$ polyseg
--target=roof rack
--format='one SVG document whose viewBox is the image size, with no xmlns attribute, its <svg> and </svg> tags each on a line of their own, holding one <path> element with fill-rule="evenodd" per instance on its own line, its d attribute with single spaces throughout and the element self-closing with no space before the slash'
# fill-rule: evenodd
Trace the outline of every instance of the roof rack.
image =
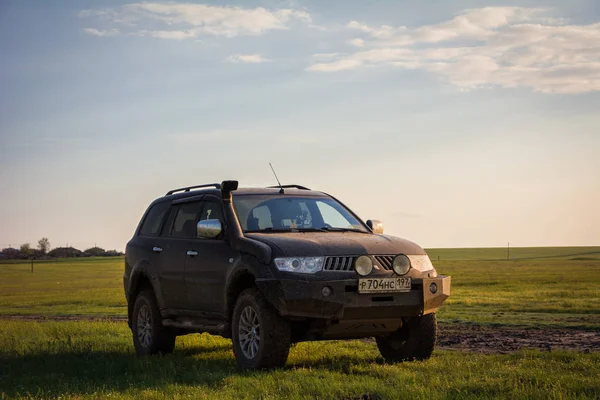
<svg viewBox="0 0 600 400">
<path fill-rule="evenodd" d="M 304 186 L 293 184 L 288 184 L 290 185 L 274 186 L 270 186 L 267 188 L 284 188 L 282 189 L 289 188 L 296 188 L 302 190 L 312 190 Z"/>
<path fill-rule="evenodd" d="M 211 184 L 208 184 L 198 185 L 181 188 L 171 190 L 166 193 L 167 196 L 173 194 L 177 192 L 188 192 L 192 189 L 205 188 L 209 187 L 213 187 L 217 189 L 221 189 L 221 184 L 215 183 Z"/>
</svg>

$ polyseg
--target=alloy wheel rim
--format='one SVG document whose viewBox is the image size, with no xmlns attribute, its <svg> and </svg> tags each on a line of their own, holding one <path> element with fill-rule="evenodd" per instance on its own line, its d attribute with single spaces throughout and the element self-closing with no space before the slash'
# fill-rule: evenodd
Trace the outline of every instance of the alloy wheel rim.
<svg viewBox="0 0 600 400">
<path fill-rule="evenodd" d="M 152 329 L 152 318 L 150 310 L 147 305 L 143 305 L 138 311 L 137 322 L 137 334 L 139 342 L 144 348 L 148 348 L 151 344 L 153 327 Z"/>
<path fill-rule="evenodd" d="M 238 333 L 240 346 L 243 353 L 246 358 L 251 359 L 255 358 L 260 348 L 260 325 L 257 313 L 252 306 L 246 306 L 242 311 L 239 320 Z"/>
</svg>

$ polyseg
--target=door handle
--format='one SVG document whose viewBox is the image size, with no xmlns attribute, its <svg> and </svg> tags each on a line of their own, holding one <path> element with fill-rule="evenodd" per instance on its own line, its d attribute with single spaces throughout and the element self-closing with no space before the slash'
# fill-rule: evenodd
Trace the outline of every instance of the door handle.
<svg viewBox="0 0 600 400">
<path fill-rule="evenodd" d="M 189 256 L 197 256 L 198 254 L 198 252 L 194 251 L 188 250 L 186 254 Z"/>
<path fill-rule="evenodd" d="M 163 249 L 159 247 L 155 247 L 157 246 L 153 247 L 152 251 L 159 253 L 163 251 Z"/>
</svg>

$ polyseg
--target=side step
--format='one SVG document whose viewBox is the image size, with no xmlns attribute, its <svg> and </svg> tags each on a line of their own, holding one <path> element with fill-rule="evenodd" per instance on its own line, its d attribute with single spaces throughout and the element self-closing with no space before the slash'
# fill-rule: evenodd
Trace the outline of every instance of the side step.
<svg viewBox="0 0 600 400">
<path fill-rule="evenodd" d="M 163 326 L 183 329 L 188 331 L 202 333 L 206 332 L 206 333 L 228 337 L 229 333 L 228 325 L 214 321 L 197 318 L 177 318 L 176 320 L 172 319 L 163 319 L 162 324 Z"/>
</svg>

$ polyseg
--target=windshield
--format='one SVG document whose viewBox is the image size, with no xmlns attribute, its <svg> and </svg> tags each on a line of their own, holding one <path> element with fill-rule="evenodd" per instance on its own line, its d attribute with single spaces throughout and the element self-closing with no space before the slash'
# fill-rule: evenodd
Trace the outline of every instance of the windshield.
<svg viewBox="0 0 600 400">
<path fill-rule="evenodd" d="M 325 197 L 296 197 L 264 195 L 241 195 L 232 197 L 234 204 L 243 232 L 296 231 L 349 231 L 368 232 L 361 222 L 356 219 L 347 209 L 333 199 Z"/>
</svg>

